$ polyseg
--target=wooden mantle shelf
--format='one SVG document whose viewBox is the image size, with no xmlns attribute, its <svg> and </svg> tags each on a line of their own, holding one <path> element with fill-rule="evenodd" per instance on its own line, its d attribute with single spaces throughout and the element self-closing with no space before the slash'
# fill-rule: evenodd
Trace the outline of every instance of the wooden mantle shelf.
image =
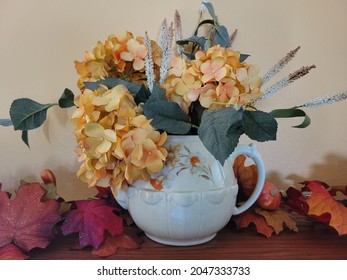
<svg viewBox="0 0 347 280">
<path fill-rule="evenodd" d="M 317 260 L 321 259 L 328 260 L 347 260 L 347 235 L 343 236 L 339 236 L 336 231 L 326 225 L 319 224 L 303 219 L 297 222 L 299 232 L 297 233 L 286 230 L 278 235 L 274 235 L 269 239 L 257 233 L 254 228 L 250 228 L 243 230 L 236 230 L 232 222 L 222 229 L 213 240 L 207 243 L 195 246 L 183 247 L 165 246 L 152 241 L 144 236 L 144 241 L 141 245 L 140 249 L 127 250 L 123 249 L 118 250 L 117 254 L 104 259 L 141 260 L 151 259 L 178 260 L 191 259 L 189 260 L 214 259 L 261 260 Z M 92 255 L 90 249 L 76 250 L 71 249 L 76 239 L 76 235 L 71 235 L 66 237 L 58 237 L 44 250 L 40 249 L 34 250 L 30 253 L 30 259 L 43 260 L 82 260 L 103 259 L 99 257 Z"/>
</svg>

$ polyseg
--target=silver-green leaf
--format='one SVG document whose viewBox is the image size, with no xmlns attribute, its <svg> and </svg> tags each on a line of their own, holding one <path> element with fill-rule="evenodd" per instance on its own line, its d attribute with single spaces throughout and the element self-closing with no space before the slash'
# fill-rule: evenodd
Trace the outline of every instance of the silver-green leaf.
<svg viewBox="0 0 347 280">
<path fill-rule="evenodd" d="M 222 25 L 220 25 L 216 27 L 213 33 L 212 33 L 215 44 L 221 45 L 223 47 L 227 47 L 225 48 L 231 47 L 231 43 L 229 34 L 226 27 Z"/>
<path fill-rule="evenodd" d="M 275 118 L 285 118 L 302 117 L 304 118 L 301 124 L 292 127 L 297 128 L 305 128 L 309 126 L 311 122 L 310 118 L 303 110 L 296 108 L 289 108 L 287 109 L 277 109 L 270 112 L 271 115 Z"/>
<path fill-rule="evenodd" d="M 244 131 L 247 136 L 253 140 L 261 142 L 272 140 L 276 140 L 277 129 L 278 125 L 274 117 L 269 113 L 264 112 L 260 111 L 244 111 L 243 118 L 242 120 L 243 124 Z"/>
<path fill-rule="evenodd" d="M 35 101 L 28 98 L 22 98 L 14 100 L 11 106 L 10 111 L 10 116 L 15 130 L 31 130 L 39 127 L 43 124 L 46 119 L 47 110 L 56 104 L 49 103 L 51 104 L 41 104 Z"/>
<path fill-rule="evenodd" d="M 189 118 L 187 114 L 180 108 L 178 104 L 174 102 L 170 102 L 162 100 L 155 100 L 157 101 L 146 102 L 143 106 L 143 111 L 145 115 L 148 119 L 152 119 L 151 124 L 156 128 L 167 132 L 173 134 L 187 134 L 190 130 L 192 126 Z"/>
<path fill-rule="evenodd" d="M 63 93 L 59 99 L 58 103 L 60 108 L 67 108 L 75 106 L 74 101 L 74 95 L 72 91 L 70 89 L 66 88 L 65 89 Z"/>
<path fill-rule="evenodd" d="M 234 150 L 238 143 L 240 137 L 243 133 L 242 122 L 243 109 L 237 110 L 231 108 L 224 108 L 216 110 L 210 112 L 206 111 L 202 114 L 201 124 L 198 130 L 198 134 L 205 147 L 209 150 L 214 157 L 223 165 L 225 161 Z"/>
<path fill-rule="evenodd" d="M 9 119 L 0 119 L 0 125 L 3 126 L 12 126 L 13 125 L 11 120 Z"/>
</svg>

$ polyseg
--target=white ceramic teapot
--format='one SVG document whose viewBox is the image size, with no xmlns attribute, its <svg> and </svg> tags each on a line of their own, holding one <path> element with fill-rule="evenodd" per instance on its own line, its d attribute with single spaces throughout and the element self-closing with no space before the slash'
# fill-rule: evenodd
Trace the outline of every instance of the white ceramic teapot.
<svg viewBox="0 0 347 280">
<path fill-rule="evenodd" d="M 222 166 L 204 146 L 198 136 L 169 136 L 164 146 L 169 152 L 166 167 L 147 182 L 137 181 L 124 192 L 120 190 L 116 198 L 122 207 L 128 210 L 137 226 L 144 231 L 149 238 L 160 243 L 179 246 L 186 246 L 200 244 L 213 239 L 217 232 L 225 226 L 233 215 L 242 213 L 254 204 L 261 192 L 265 178 L 265 169 L 261 158 L 254 144 L 247 146 L 239 144 Z M 258 180 L 254 192 L 242 206 L 237 207 L 236 202 L 238 187 L 233 171 L 233 164 L 236 157 L 243 154 L 253 159 L 258 169 Z"/>
</svg>

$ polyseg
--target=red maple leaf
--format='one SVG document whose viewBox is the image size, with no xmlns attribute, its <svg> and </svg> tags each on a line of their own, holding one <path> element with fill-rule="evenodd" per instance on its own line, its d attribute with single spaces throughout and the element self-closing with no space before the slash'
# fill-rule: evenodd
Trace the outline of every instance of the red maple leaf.
<svg viewBox="0 0 347 280">
<path fill-rule="evenodd" d="M 52 229 L 61 218 L 59 212 L 59 205 L 55 200 L 41 201 L 46 192 L 39 183 L 33 183 L 19 187 L 14 198 L 7 192 L 0 191 L 0 247 L 4 246 L 13 242 L 25 251 L 29 251 L 35 247 L 44 248 L 48 245 L 53 237 Z"/>
<path fill-rule="evenodd" d="M 105 199 L 114 198 L 112 191 L 110 187 L 104 187 L 96 186 L 97 194 L 95 196 L 96 198 Z"/>
<path fill-rule="evenodd" d="M 65 220 L 61 228 L 63 234 L 67 235 L 75 232 L 79 232 L 79 244 L 82 248 L 89 245 L 93 246 L 94 248 L 98 248 L 104 240 L 105 230 L 112 236 L 119 235 L 123 233 L 123 220 L 113 212 L 115 208 L 107 204 L 105 200 L 94 199 L 96 200 L 83 200 L 75 202 L 76 208 L 68 212 Z"/>
<path fill-rule="evenodd" d="M 293 187 L 289 187 L 286 191 L 287 197 L 285 204 L 288 206 L 300 215 L 307 216 L 308 211 L 309 207 L 306 201 L 306 199 L 303 193 L 299 190 Z"/>
<path fill-rule="evenodd" d="M 21 260 L 28 259 L 28 256 L 24 254 L 23 253 L 17 246 L 12 243 L 10 244 L 8 244 L 0 248 L 0 260 Z"/>
</svg>

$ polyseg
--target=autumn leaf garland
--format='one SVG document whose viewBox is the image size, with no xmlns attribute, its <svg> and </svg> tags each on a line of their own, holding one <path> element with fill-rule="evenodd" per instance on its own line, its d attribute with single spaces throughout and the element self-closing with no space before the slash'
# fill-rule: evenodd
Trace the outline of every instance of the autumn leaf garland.
<svg viewBox="0 0 347 280">
<path fill-rule="evenodd" d="M 54 238 L 55 227 L 61 222 L 61 231 L 65 236 L 76 232 L 78 235 L 76 248 L 82 248 L 88 246 L 92 248 L 91 253 L 101 257 L 106 257 L 117 253 L 119 248 L 130 249 L 138 249 L 143 240 L 140 235 L 141 231 L 136 227 L 131 226 L 132 222 L 127 220 L 117 207 L 113 196 L 109 188 L 97 188 L 98 192 L 94 199 L 66 202 L 60 197 L 56 195 L 56 181 L 53 172 L 47 169 L 40 172 L 42 183 L 27 183 L 19 187 L 13 195 L 0 189 L 0 259 L 28 259 L 32 249 L 37 248 L 45 249 Z M 325 183 L 317 181 L 305 181 L 302 190 L 290 186 L 286 191 L 286 196 L 283 200 L 281 206 L 273 210 L 263 209 L 259 206 L 254 206 L 248 211 L 232 218 L 238 229 L 247 228 L 253 223 L 257 232 L 269 238 L 274 234 L 278 235 L 286 228 L 294 232 L 299 231 L 295 219 L 291 214 L 293 211 L 300 215 L 328 225 L 336 230 L 339 235 L 347 235 L 347 208 L 333 197 L 338 193 L 347 194 L 347 187 L 330 187 Z M 256 173 L 252 165 L 244 167 L 244 158 L 240 158 L 237 162 L 236 175 L 245 174 L 241 186 L 249 188 L 253 181 Z M 67 208 L 62 215 L 63 204 Z"/>
<path fill-rule="evenodd" d="M 53 234 L 52 230 L 56 223 L 60 221 L 61 217 L 59 211 L 59 203 L 54 200 L 41 201 L 46 192 L 39 183 L 34 183 L 22 186 L 16 192 L 15 197 L 4 191 L 0 191 L 0 247 L 13 244 L 20 248 L 26 253 L 34 248 L 45 248 L 53 238 Z"/>
<path fill-rule="evenodd" d="M 138 237 L 139 231 L 131 227 L 123 228 L 125 219 L 119 216 L 117 205 L 109 188 L 98 188 L 98 194 L 92 199 L 65 202 L 56 192 L 56 181 L 54 173 L 50 170 L 44 169 L 39 173 L 43 182 L 29 183 L 23 182 L 14 194 L 2 191 L 0 182 L 0 259 L 28 259 L 32 250 L 36 248 L 45 249 L 61 230 L 62 235 L 79 234 L 75 248 L 93 247 L 92 254 L 105 257 L 116 253 L 119 248 L 138 248 L 142 240 Z"/>
</svg>

